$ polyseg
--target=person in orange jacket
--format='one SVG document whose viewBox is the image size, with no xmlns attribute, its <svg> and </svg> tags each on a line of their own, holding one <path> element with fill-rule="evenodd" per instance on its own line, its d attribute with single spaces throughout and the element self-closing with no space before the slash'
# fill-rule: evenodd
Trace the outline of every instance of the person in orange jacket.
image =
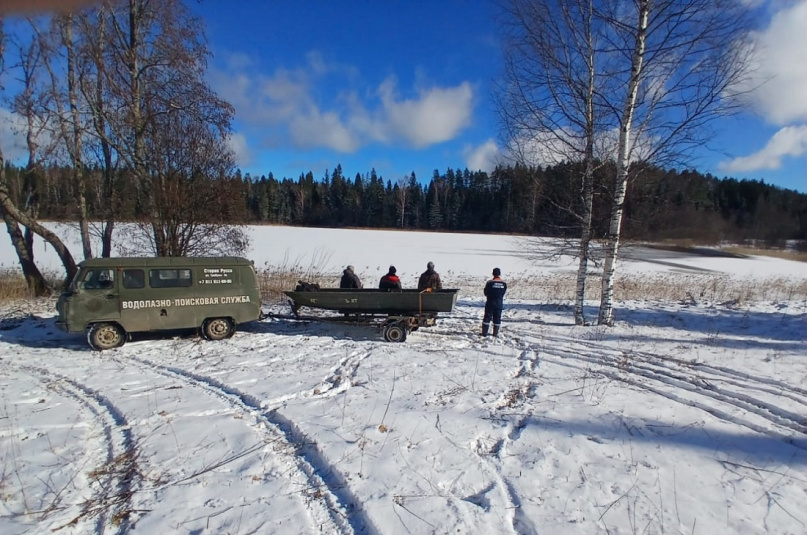
<svg viewBox="0 0 807 535">
<path fill-rule="evenodd" d="M 390 290 L 396 289 L 400 290 L 402 287 L 399 277 L 396 275 L 397 271 L 394 266 L 390 266 L 387 274 L 382 277 L 379 284 L 379 289 L 383 289 Z"/>
</svg>

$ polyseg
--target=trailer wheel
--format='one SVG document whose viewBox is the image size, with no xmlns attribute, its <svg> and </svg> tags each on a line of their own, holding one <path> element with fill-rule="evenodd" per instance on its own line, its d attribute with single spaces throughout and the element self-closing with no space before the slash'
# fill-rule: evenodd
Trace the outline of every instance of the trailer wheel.
<svg viewBox="0 0 807 535">
<path fill-rule="evenodd" d="M 91 348 L 97 351 L 101 351 L 122 346 L 126 340 L 126 334 L 124 330 L 117 325 L 112 323 L 95 323 L 87 330 L 87 339 Z"/>
<path fill-rule="evenodd" d="M 210 318 L 205 320 L 202 326 L 202 335 L 209 340 L 220 340 L 231 337 L 235 331 L 234 323 L 229 318 Z"/>
<path fill-rule="evenodd" d="M 397 323 L 390 323 L 384 327 L 383 332 L 383 336 L 386 341 L 391 342 L 405 342 L 407 335 L 407 331 L 404 325 Z"/>
</svg>

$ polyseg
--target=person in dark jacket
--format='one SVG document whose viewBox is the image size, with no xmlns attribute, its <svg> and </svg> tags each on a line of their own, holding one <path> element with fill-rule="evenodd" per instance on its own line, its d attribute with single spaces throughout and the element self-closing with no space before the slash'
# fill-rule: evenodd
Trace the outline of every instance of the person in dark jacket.
<svg viewBox="0 0 807 535">
<path fill-rule="evenodd" d="M 501 318 L 503 307 L 503 299 L 507 289 L 507 283 L 501 279 L 501 270 L 495 267 L 492 272 L 493 278 L 486 283 L 484 290 L 486 301 L 482 329 L 482 336 L 488 336 L 491 320 L 493 323 L 493 337 L 498 336 L 501 325 Z"/>
<path fill-rule="evenodd" d="M 347 289 L 362 289 L 362 284 L 360 280 L 357 276 L 354 271 L 354 266 L 348 265 L 344 271 L 340 283 L 340 288 Z"/>
<path fill-rule="evenodd" d="M 434 262 L 428 262 L 426 271 L 421 274 L 418 284 L 418 290 L 421 291 L 428 290 L 433 291 L 442 289 L 442 283 L 439 274 L 434 269 Z"/>
<path fill-rule="evenodd" d="M 403 289 L 399 278 L 396 274 L 397 270 L 394 266 L 390 266 L 387 274 L 382 277 L 379 284 L 379 289 L 384 289 L 388 290 L 399 289 L 397 290 Z"/>
</svg>

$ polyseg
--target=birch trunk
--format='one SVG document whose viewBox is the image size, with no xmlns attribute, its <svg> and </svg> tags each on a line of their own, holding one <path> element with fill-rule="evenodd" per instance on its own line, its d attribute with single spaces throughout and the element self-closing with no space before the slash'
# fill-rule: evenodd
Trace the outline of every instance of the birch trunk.
<svg viewBox="0 0 807 535">
<path fill-rule="evenodd" d="M 44 277 L 35 264 L 34 260 L 29 249 L 26 245 L 24 236 L 16 221 L 10 217 L 0 204 L 0 210 L 6 225 L 7 230 L 16 253 L 28 288 L 33 296 L 38 297 L 49 295 L 52 291 Z"/>
<path fill-rule="evenodd" d="M 101 256 L 107 258 L 111 256 L 113 231 L 115 224 L 115 193 L 113 185 L 113 166 L 112 149 L 108 134 L 108 128 L 106 102 L 104 93 L 106 88 L 106 68 L 105 57 L 107 33 L 107 5 L 101 5 L 98 10 L 98 18 L 97 31 L 89 30 L 90 25 L 85 22 L 85 33 L 96 37 L 91 60 L 95 66 L 97 73 L 93 87 L 87 89 L 85 93 L 86 99 L 90 104 L 93 126 L 101 148 L 103 180 L 104 223 L 102 233 Z"/>
<path fill-rule="evenodd" d="M 51 78 L 51 88 L 54 98 L 57 114 L 57 120 L 60 134 L 71 161 L 74 195 L 77 204 L 80 233 L 84 258 L 92 258 L 92 251 L 87 210 L 86 187 L 83 170 L 82 147 L 82 132 L 79 113 L 76 57 L 73 34 L 74 19 L 72 14 L 68 13 L 56 22 L 61 38 L 61 46 L 65 48 L 66 62 L 67 92 L 68 114 L 63 110 L 59 86 L 59 76 L 53 69 L 50 60 L 46 61 L 46 66 Z"/>
<path fill-rule="evenodd" d="M 586 37 L 587 37 L 588 90 L 585 100 L 585 135 L 586 145 L 584 151 L 585 170 L 582 179 L 582 212 L 580 216 L 581 224 L 581 232 L 579 248 L 579 260 L 577 276 L 574 312 L 575 325 L 586 325 L 584 308 L 592 224 L 593 210 L 594 151 L 595 119 L 594 111 L 595 65 L 591 19 L 592 13 L 589 9 Z"/>
<path fill-rule="evenodd" d="M 74 179 L 78 209 L 80 232 L 84 258 L 88 259 L 93 257 L 90 238 L 87 208 L 85 176 L 83 169 L 82 152 L 82 136 L 77 99 L 77 94 L 76 57 L 73 40 L 73 18 L 72 14 L 66 14 L 64 22 L 64 32 L 63 41 L 66 48 L 67 58 L 68 101 L 72 123 L 71 127 L 72 145 L 70 149 L 72 158 Z"/>
<path fill-rule="evenodd" d="M 593 160 L 589 159 L 586 165 L 585 175 L 583 179 L 583 211 L 581 215 L 582 226 L 579 249 L 579 259 L 577 276 L 574 312 L 575 325 L 586 325 L 584 310 L 587 271 L 590 251 L 593 197 Z"/>
<path fill-rule="evenodd" d="M 57 235 L 17 208 L 11 198 L 6 181 L 5 172 L 5 160 L 0 149 L 0 206 L 3 212 L 4 218 L 8 224 L 9 219 L 25 226 L 44 239 L 53 247 L 63 264 L 66 274 L 66 282 L 69 283 L 75 275 L 77 268 L 74 260 L 69 250 Z M 27 258 L 33 259 L 26 247 Z"/>
<path fill-rule="evenodd" d="M 650 0 L 639 0 L 637 4 L 638 14 L 634 50 L 632 55 L 630 76 L 621 119 L 621 125 L 618 146 L 616 178 L 603 271 L 601 301 L 598 318 L 598 324 L 613 325 L 613 294 L 617 260 L 620 241 L 621 228 L 631 155 L 631 133 L 639 86 L 642 76 L 650 6 Z"/>
</svg>

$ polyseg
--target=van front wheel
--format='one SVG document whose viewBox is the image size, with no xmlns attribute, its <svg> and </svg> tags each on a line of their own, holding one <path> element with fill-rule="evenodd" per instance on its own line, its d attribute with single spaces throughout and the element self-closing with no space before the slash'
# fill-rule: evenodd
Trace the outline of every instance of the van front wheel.
<svg viewBox="0 0 807 535">
<path fill-rule="evenodd" d="M 233 335 L 235 330 L 233 322 L 227 318 L 211 318 L 204 321 L 202 328 L 202 333 L 205 338 L 209 340 L 221 340 L 229 337 Z"/>
<path fill-rule="evenodd" d="M 126 334 L 120 327 L 115 324 L 109 323 L 98 323 L 92 325 L 87 332 L 87 337 L 89 345 L 96 351 L 101 351 L 122 346 L 125 342 L 126 338 Z"/>
</svg>

